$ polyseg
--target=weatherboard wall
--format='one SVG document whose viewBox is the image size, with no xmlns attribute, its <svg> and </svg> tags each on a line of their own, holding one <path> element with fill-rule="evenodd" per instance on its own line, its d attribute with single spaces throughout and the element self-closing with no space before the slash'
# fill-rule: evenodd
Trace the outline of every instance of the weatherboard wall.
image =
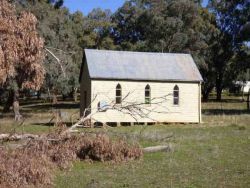
<svg viewBox="0 0 250 188">
<path fill-rule="evenodd" d="M 184 122 L 197 123 L 201 121 L 200 106 L 200 83 L 196 82 L 157 82 L 135 81 L 126 81 L 104 80 L 91 80 L 91 86 L 86 86 L 91 89 L 91 101 L 92 101 L 91 107 L 92 117 L 92 121 L 107 122 Z M 142 109 L 149 109 L 151 112 L 145 117 L 135 116 L 135 118 L 128 114 L 117 110 L 111 109 L 104 112 L 99 112 L 97 107 L 99 102 L 103 102 L 107 104 L 113 105 L 115 100 L 116 87 L 119 82 L 122 88 L 122 96 L 124 97 L 128 95 L 121 105 L 127 105 L 129 101 L 129 103 L 137 105 Z M 148 83 L 151 89 L 151 99 L 154 99 L 151 105 L 143 104 L 145 99 L 145 88 Z M 173 105 L 173 89 L 176 84 L 179 88 L 179 105 Z M 166 100 L 159 99 L 166 96 Z M 83 108 L 84 104 L 80 106 Z M 146 112 L 148 110 L 143 110 Z"/>
</svg>

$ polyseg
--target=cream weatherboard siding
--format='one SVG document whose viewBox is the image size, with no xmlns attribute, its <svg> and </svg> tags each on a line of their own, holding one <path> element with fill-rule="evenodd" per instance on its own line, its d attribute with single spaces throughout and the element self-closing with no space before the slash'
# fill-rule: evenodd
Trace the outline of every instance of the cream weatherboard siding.
<svg viewBox="0 0 250 188">
<path fill-rule="evenodd" d="M 91 99 L 88 98 L 88 102 L 92 101 L 91 107 L 91 111 L 93 115 L 92 118 L 93 121 L 106 122 L 184 122 L 197 123 L 201 122 L 200 99 L 200 83 L 184 82 L 155 82 L 133 81 L 125 81 L 103 80 L 91 80 L 91 87 L 82 80 L 81 90 L 87 90 L 91 88 Z M 113 104 L 115 100 L 116 87 L 118 83 L 122 86 L 122 96 L 128 96 L 123 103 L 130 102 L 138 104 L 144 103 L 145 99 L 145 88 L 148 83 L 151 89 L 151 99 L 157 98 L 151 102 L 153 103 L 157 103 L 157 100 L 162 97 L 166 97 L 166 101 L 159 104 L 154 104 L 148 105 L 147 104 L 139 105 L 142 109 L 147 108 L 151 109 L 152 111 L 148 116 L 148 118 L 145 118 L 137 116 L 136 119 L 129 115 L 115 110 L 108 110 L 105 112 L 98 112 L 97 107 L 99 102 L 104 102 L 108 104 Z M 176 84 L 179 88 L 179 105 L 173 105 L 173 89 Z M 81 100 L 81 110 L 84 107 L 83 100 Z M 85 87 L 84 89 L 83 83 L 85 83 Z M 81 92 L 81 96 L 83 95 Z"/>
</svg>

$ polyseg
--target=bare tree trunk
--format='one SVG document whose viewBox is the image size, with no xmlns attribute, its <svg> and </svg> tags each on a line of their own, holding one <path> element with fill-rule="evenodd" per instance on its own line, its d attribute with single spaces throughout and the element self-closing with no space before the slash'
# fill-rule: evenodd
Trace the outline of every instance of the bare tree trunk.
<svg viewBox="0 0 250 188">
<path fill-rule="evenodd" d="M 247 103 L 247 109 L 250 110 L 250 89 L 248 90 Z"/>
<path fill-rule="evenodd" d="M 67 98 L 67 95 L 63 94 L 62 95 L 62 99 L 64 102 Z"/>
<path fill-rule="evenodd" d="M 14 92 L 13 105 L 13 109 L 15 117 L 15 121 L 19 121 L 21 118 L 22 117 L 20 113 L 19 98 L 19 92 L 17 91 Z"/>
<path fill-rule="evenodd" d="M 13 90 L 9 90 L 8 94 L 8 98 L 7 101 L 4 106 L 3 112 L 6 113 L 10 111 L 10 107 L 12 106 L 14 99 L 14 91 Z"/>
<path fill-rule="evenodd" d="M 216 98 L 217 96 L 216 100 L 219 101 L 221 101 L 222 97 L 221 98 L 223 87 L 223 85 L 222 80 L 223 82 L 222 77 L 222 73 L 219 73 L 218 78 L 216 80 Z"/>
<path fill-rule="evenodd" d="M 41 98 L 41 90 L 39 90 L 38 92 L 37 90 L 37 95 L 36 96 L 39 101 Z"/>
<path fill-rule="evenodd" d="M 222 97 L 221 98 L 222 93 L 222 89 L 221 88 L 217 90 L 216 100 L 219 101 L 221 101 Z"/>
<path fill-rule="evenodd" d="M 54 92 L 53 94 L 52 98 L 53 96 L 52 102 L 53 106 L 57 104 L 58 103 L 56 94 Z"/>
<path fill-rule="evenodd" d="M 209 95 L 211 92 L 213 88 L 213 86 L 209 86 L 211 87 L 203 87 L 202 94 L 202 100 L 206 102 L 207 100 L 208 102 Z"/>
<path fill-rule="evenodd" d="M 242 101 L 244 101 L 244 87 L 243 85 L 242 92 Z"/>
<path fill-rule="evenodd" d="M 73 95 L 74 99 L 74 102 L 77 102 L 78 92 L 77 94 L 78 88 L 74 88 L 74 95 L 73 93 L 74 97 Z"/>
</svg>

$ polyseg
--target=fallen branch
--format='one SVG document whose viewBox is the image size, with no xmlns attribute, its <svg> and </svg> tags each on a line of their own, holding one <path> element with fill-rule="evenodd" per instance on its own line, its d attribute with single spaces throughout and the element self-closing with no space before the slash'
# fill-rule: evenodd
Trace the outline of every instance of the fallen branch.
<svg viewBox="0 0 250 188">
<path fill-rule="evenodd" d="M 21 135 L 15 134 L 0 134 L 0 140 L 16 141 L 26 139 L 38 139 L 39 137 L 38 135 L 30 134 L 25 134 Z"/>
<path fill-rule="evenodd" d="M 76 123 L 62 133 L 66 134 L 69 133 L 76 132 L 74 129 L 80 126 L 82 125 L 80 124 L 82 124 L 89 119 L 88 115 L 87 117 L 83 117 Z"/>
</svg>

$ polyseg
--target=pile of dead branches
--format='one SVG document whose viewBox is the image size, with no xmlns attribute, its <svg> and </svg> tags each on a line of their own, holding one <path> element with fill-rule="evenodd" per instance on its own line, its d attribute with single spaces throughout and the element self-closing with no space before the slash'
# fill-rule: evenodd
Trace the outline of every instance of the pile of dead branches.
<svg viewBox="0 0 250 188">
<path fill-rule="evenodd" d="M 94 139 L 90 139 L 85 137 L 77 154 L 80 159 L 89 159 L 99 161 L 103 161 L 101 162 L 108 161 L 121 162 L 123 161 L 139 159 L 142 155 L 143 154 L 142 149 L 138 146 L 140 145 L 130 145 L 126 142 L 123 140 L 119 140 L 115 142 L 112 142 L 110 138 L 106 135 L 97 135 Z"/>
<path fill-rule="evenodd" d="M 131 145 L 122 140 L 113 141 L 106 135 L 101 134 L 99 135 L 70 135 L 72 136 L 49 135 L 40 139 L 32 139 L 25 144 L 15 149 L 8 149 L 4 147 L 0 148 L 0 187 L 22 187 L 33 186 L 37 187 L 42 186 L 48 186 L 52 185 L 53 179 L 53 171 L 58 168 L 63 169 L 68 168 L 72 165 L 72 161 L 79 160 L 87 160 L 120 162 L 137 159 L 141 158 L 143 154 L 142 149 L 137 145 Z"/>
</svg>

